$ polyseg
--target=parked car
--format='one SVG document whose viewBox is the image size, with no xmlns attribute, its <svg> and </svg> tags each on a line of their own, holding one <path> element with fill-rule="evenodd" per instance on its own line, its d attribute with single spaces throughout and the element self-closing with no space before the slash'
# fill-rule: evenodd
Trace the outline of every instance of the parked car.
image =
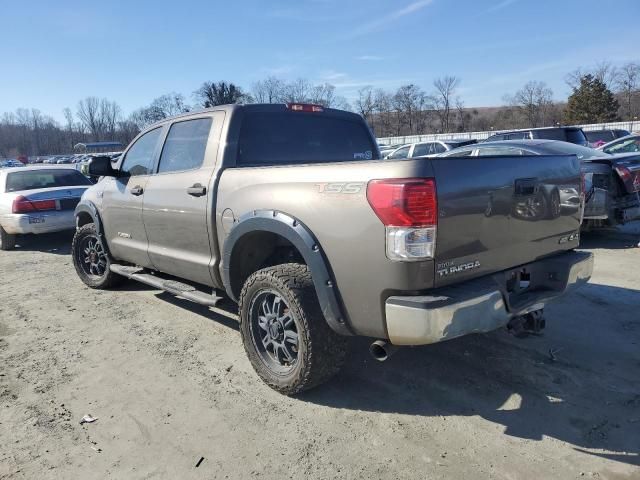
<svg viewBox="0 0 640 480">
<path fill-rule="evenodd" d="M 24 167 L 24 164 L 15 159 L 6 159 L 8 160 L 0 161 L 0 168 Z"/>
<path fill-rule="evenodd" d="M 436 155 L 463 146 L 477 143 L 477 140 L 473 139 L 468 139 L 466 140 L 442 140 L 436 141 L 415 143 L 402 146 L 393 151 L 384 157 L 387 159 L 397 159 L 412 158 Z"/>
<path fill-rule="evenodd" d="M 15 246 L 16 234 L 38 234 L 73 229 L 75 225 L 74 210 L 84 192 L 91 183 L 86 177 L 72 168 L 36 166 L 28 166 L 18 169 L 0 169 L 0 250 L 10 250 Z"/>
<path fill-rule="evenodd" d="M 584 131 L 585 136 L 586 136 L 590 147 L 596 148 L 614 140 L 630 135 L 630 132 L 620 129 L 608 129 L 606 130 L 600 130 Z"/>
<path fill-rule="evenodd" d="M 614 155 L 590 148 L 559 141 L 547 140 L 527 140 L 513 141 L 484 142 L 445 153 L 441 157 L 453 156 L 460 157 L 556 155 L 575 155 L 582 163 L 582 170 L 585 179 L 586 193 L 586 201 L 584 213 L 585 228 L 614 225 L 640 219 L 640 154 L 622 154 Z M 558 203 L 562 203 L 561 196 L 566 195 L 574 198 L 574 192 L 565 192 L 559 191 Z"/>
<path fill-rule="evenodd" d="M 371 346 L 372 355 L 381 360 L 389 356 L 395 345 L 424 345 L 505 326 L 527 325 L 534 330 L 541 329 L 541 309 L 546 302 L 587 281 L 592 271 L 592 253 L 577 251 L 581 214 L 577 209 L 552 219 L 507 219 L 502 215 L 486 215 L 487 196 L 515 183 L 519 190 L 507 200 L 511 205 L 531 197 L 529 179 L 581 189 L 580 163 L 574 156 L 550 156 L 533 163 L 521 155 L 473 162 L 461 157 L 380 162 L 375 140 L 361 115 L 314 105 L 251 105 L 221 106 L 166 119 L 144 130 L 128 147 L 115 165 L 106 157 L 92 159 L 88 173 L 103 178 L 86 192 L 76 210 L 78 227 L 72 244 L 72 258 L 77 274 L 91 288 L 110 288 L 128 277 L 204 305 L 215 305 L 223 295 L 238 303 L 241 338 L 252 366 L 268 385 L 285 394 L 294 394 L 321 384 L 337 372 L 344 361 L 350 334 L 378 338 Z"/>
<path fill-rule="evenodd" d="M 535 128 L 522 130 L 503 132 L 492 135 L 483 141 L 488 142 L 507 140 L 521 140 L 538 139 L 557 140 L 584 146 L 588 146 L 588 141 L 582 129 L 578 127 L 547 127 L 543 128 Z"/>
<path fill-rule="evenodd" d="M 640 134 L 632 134 L 610 142 L 599 147 L 598 149 L 606 153 L 614 154 L 621 153 L 631 153 L 640 152 Z"/>
<path fill-rule="evenodd" d="M 405 144 L 397 144 L 393 145 L 388 145 L 384 146 L 380 145 L 379 147 L 381 158 L 384 158 L 398 148 L 404 145 Z"/>
</svg>

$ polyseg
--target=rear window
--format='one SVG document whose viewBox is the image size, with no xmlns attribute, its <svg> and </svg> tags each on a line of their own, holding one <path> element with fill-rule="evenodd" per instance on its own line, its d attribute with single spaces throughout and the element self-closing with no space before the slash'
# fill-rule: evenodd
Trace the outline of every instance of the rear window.
<svg viewBox="0 0 640 480">
<path fill-rule="evenodd" d="M 585 134 L 589 142 L 595 143 L 596 142 L 609 142 L 615 139 L 614 131 L 586 131 Z"/>
<path fill-rule="evenodd" d="M 534 130 L 534 136 L 539 139 L 558 140 L 581 145 L 587 144 L 587 140 L 582 130 L 578 129 L 567 129 L 558 128 L 554 129 Z"/>
<path fill-rule="evenodd" d="M 10 192 L 48 188 L 93 185 L 88 179 L 78 171 L 69 169 L 38 169 L 36 170 L 31 170 L 8 173 L 6 183 L 6 192 Z"/>
<path fill-rule="evenodd" d="M 311 113 L 293 112 L 247 112 L 243 120 L 239 141 L 238 164 L 243 165 L 275 165 L 354 161 L 378 159 L 378 151 L 367 128 L 361 121 Z"/>
</svg>

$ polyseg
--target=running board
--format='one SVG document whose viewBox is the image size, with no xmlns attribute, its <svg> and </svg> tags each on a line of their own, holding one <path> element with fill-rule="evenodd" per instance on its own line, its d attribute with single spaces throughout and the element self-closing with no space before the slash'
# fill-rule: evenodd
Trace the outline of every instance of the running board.
<svg viewBox="0 0 640 480">
<path fill-rule="evenodd" d="M 213 307 L 224 298 L 216 295 L 215 290 L 213 294 L 208 294 L 198 290 L 192 285 L 174 280 L 168 280 L 155 275 L 144 273 L 142 268 L 116 264 L 112 264 L 109 269 L 115 273 L 165 291 L 181 298 L 206 306 Z"/>
</svg>

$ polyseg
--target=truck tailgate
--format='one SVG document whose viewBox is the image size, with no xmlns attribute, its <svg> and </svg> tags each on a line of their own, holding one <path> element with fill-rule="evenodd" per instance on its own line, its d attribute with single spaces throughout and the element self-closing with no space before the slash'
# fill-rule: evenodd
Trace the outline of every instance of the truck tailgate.
<svg viewBox="0 0 640 480">
<path fill-rule="evenodd" d="M 544 156 L 528 157 L 515 156 L 509 157 L 435 158 L 431 160 L 437 184 L 439 213 L 435 265 L 435 285 L 441 286 L 521 265 L 552 254 L 577 247 L 582 212 L 580 164 L 576 156 Z"/>
</svg>

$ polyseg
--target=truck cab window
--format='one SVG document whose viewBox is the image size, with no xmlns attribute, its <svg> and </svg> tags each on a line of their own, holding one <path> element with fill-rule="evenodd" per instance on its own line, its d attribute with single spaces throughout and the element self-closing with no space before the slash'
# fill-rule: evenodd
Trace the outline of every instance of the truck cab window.
<svg viewBox="0 0 640 480">
<path fill-rule="evenodd" d="M 203 162 L 212 121 L 211 117 L 199 119 L 177 122 L 171 126 L 164 145 L 160 159 L 158 173 L 166 172 L 190 170 L 199 168 Z"/>
<path fill-rule="evenodd" d="M 154 155 L 162 129 L 159 127 L 150 131 L 139 138 L 127 152 L 120 170 L 124 173 L 128 173 L 131 176 L 147 175 L 152 173 L 154 159 Z"/>
</svg>

